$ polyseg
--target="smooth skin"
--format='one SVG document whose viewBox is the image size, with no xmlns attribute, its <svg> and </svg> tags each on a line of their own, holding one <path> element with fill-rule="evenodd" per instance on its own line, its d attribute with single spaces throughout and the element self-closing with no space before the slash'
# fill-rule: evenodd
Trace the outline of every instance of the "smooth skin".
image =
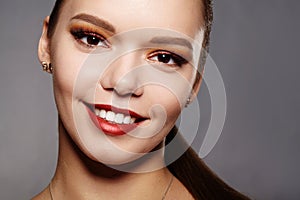
<svg viewBox="0 0 300 200">
<path fill-rule="evenodd" d="M 100 75 L 94 84 L 86 83 L 94 90 L 77 89 L 78 76 L 86 77 L 85 72 L 89 73 L 89 68 L 82 69 L 91 52 L 97 49 L 111 51 L 124 44 L 120 42 L 123 38 L 117 35 L 142 28 L 156 28 L 176 32 L 201 43 L 203 39 L 203 24 L 200 1 L 196 0 L 150 0 L 89 0 L 85 1 L 77 0 L 68 0 L 63 7 L 53 37 L 48 39 L 47 34 L 49 17 L 45 19 L 38 52 L 39 60 L 51 63 L 54 68 L 53 75 L 53 85 L 55 98 L 59 115 L 59 151 L 57 168 L 52 181 L 52 193 L 54 199 L 146 199 L 161 199 L 172 176 L 166 167 L 144 173 L 127 173 L 109 168 L 105 164 L 121 165 L 138 159 L 142 154 L 158 149 L 155 153 L 135 167 L 139 169 L 153 164 L 154 163 L 164 165 L 163 148 L 164 139 L 174 125 L 182 109 L 185 99 L 178 99 L 178 95 L 186 97 L 186 91 L 180 90 L 175 92 L 159 84 L 150 84 L 140 83 L 137 76 L 125 76 L 138 66 L 145 65 L 156 65 L 160 68 L 171 69 L 194 86 L 191 90 L 187 89 L 192 99 L 196 97 L 201 81 L 194 85 L 195 77 L 195 70 L 193 66 L 197 66 L 199 59 L 198 55 L 190 49 L 181 45 L 167 44 L 155 47 L 147 48 L 124 55 L 118 58 L 106 68 L 99 72 Z M 104 134 L 92 124 L 83 102 L 109 104 L 117 104 L 117 106 L 131 110 L 147 119 L 141 123 L 141 134 L 148 134 L 154 131 L 153 126 L 164 116 L 165 122 L 159 129 L 158 133 L 142 138 L 125 135 L 120 137 L 108 136 Z M 193 199 L 189 191 L 175 178 L 165 199 Z M 190 60 L 180 66 L 175 62 L 175 58 L 164 60 L 160 57 L 170 52 Z M 36 196 L 33 200 L 50 199 L 49 187 Z M 82 17 L 82 13 L 88 16 L 92 16 L 108 24 L 96 24 L 86 18 Z M 90 35 L 78 36 L 78 32 L 83 30 L 84 34 L 93 32 L 93 36 L 100 36 L 106 39 L 100 42 Z M 160 114 L 161 110 L 152 109 L 154 105 L 160 105 L 165 115 Z M 134 44 L 128 37 L 129 44 Z M 118 99 L 112 102 L 113 97 Z M 127 104 L 121 104 L 126 100 Z M 90 93 L 85 91 L 94 91 Z"/>
</svg>

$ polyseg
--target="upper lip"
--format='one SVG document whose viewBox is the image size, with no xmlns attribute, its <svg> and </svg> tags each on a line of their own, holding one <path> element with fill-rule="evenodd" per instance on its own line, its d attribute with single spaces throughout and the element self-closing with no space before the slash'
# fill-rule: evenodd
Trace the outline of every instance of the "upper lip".
<svg viewBox="0 0 300 200">
<path fill-rule="evenodd" d="M 94 111 L 95 109 L 96 108 L 100 110 L 113 111 L 111 112 L 120 113 L 126 115 L 130 115 L 132 117 L 139 119 L 146 119 L 146 117 L 144 117 L 131 110 L 120 108 L 110 105 L 106 104 L 95 104 L 85 103 L 90 109 Z"/>
</svg>

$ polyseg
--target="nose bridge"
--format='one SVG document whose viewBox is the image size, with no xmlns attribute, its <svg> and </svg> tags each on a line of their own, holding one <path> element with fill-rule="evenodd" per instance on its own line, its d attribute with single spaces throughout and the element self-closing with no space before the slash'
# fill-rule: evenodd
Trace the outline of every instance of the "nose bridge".
<svg viewBox="0 0 300 200">
<path fill-rule="evenodd" d="M 135 52 L 131 52 L 133 53 L 128 53 L 125 55 L 123 55 L 116 59 L 109 67 L 112 71 L 115 76 L 116 79 L 119 79 L 123 77 L 135 68 L 137 67 L 138 63 L 137 53 Z"/>
<path fill-rule="evenodd" d="M 115 91 L 120 95 L 134 94 L 139 95 L 141 91 L 139 91 L 138 90 L 139 81 L 139 77 L 136 69 L 138 66 L 140 62 L 139 61 L 139 57 L 138 52 L 132 52 L 121 56 L 111 63 L 105 71 L 101 80 L 101 84 L 104 89 L 111 89 Z"/>
</svg>

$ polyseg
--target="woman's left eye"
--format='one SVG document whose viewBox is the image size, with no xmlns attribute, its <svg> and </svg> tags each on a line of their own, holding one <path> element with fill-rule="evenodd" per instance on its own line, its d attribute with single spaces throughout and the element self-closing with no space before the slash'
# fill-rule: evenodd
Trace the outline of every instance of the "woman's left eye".
<svg viewBox="0 0 300 200">
<path fill-rule="evenodd" d="M 183 58 L 182 57 L 170 52 L 164 51 L 159 51 L 157 52 L 151 53 L 149 57 L 148 56 L 148 60 L 152 61 L 157 62 L 171 66 L 179 66 L 179 67 L 188 62 Z"/>
</svg>

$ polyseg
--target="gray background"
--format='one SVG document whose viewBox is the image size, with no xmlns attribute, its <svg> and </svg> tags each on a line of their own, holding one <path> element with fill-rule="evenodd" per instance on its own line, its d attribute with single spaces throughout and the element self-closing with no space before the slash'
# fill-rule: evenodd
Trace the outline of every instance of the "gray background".
<svg viewBox="0 0 300 200">
<path fill-rule="evenodd" d="M 299 123 L 300 103 L 300 86 L 298 78 L 300 71 L 299 63 L 300 31 L 299 23 L 300 15 L 300 1 L 294 0 L 263 0 L 259 1 L 243 0 L 215 0 L 215 21 L 212 35 L 211 48 L 211 55 L 221 71 L 225 83 L 228 101 L 228 109 L 226 122 L 220 139 L 214 149 L 205 159 L 208 165 L 229 184 L 255 199 L 300 199 L 299 173 L 300 165 L 299 151 L 300 147 L 300 128 Z M 0 86 L 1 103 L 0 112 L 0 199 L 29 199 L 47 185 L 54 171 L 57 151 L 57 116 L 52 94 L 51 77 L 47 74 L 42 72 L 36 55 L 38 39 L 41 31 L 42 20 L 50 11 L 54 1 L 40 0 L 11 0 L 0 2 L 0 25 L 1 29 L 0 46 L 1 51 Z M 199 96 L 201 113 L 204 124 L 209 117 L 209 97 L 204 84 Z M 205 129 L 205 124 L 199 130 L 199 135 L 194 144 L 194 149 L 199 150 Z"/>
</svg>

